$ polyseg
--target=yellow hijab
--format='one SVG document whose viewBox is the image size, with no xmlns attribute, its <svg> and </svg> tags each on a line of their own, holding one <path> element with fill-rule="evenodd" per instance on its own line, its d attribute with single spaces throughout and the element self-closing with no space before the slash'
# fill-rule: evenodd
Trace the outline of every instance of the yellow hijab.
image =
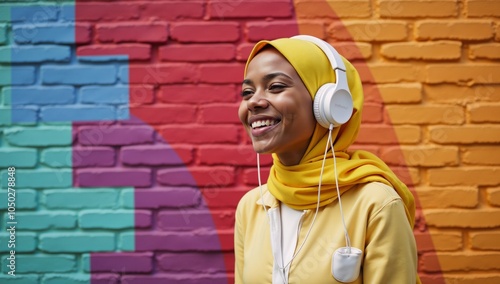
<svg viewBox="0 0 500 284">
<path fill-rule="evenodd" d="M 345 64 L 348 83 L 353 99 L 354 111 L 349 121 L 340 127 L 334 128 L 332 135 L 337 163 L 338 182 L 341 194 L 356 185 L 371 182 L 381 182 L 394 188 L 405 203 L 406 214 L 409 221 L 413 227 L 415 216 L 415 205 L 413 195 L 384 162 L 375 155 L 363 150 L 347 151 L 347 149 L 355 140 L 360 127 L 363 102 L 363 94 L 361 81 L 357 72 L 350 62 L 342 58 Z M 273 162 L 267 184 L 268 189 L 273 196 L 290 207 L 299 210 L 316 208 L 318 183 L 325 148 L 328 138 L 328 130 L 317 123 L 312 138 L 306 151 L 299 164 L 291 166 L 286 166 L 282 164 L 276 154 L 273 154 Z M 271 41 L 260 41 L 254 47 L 247 62 L 245 73 L 251 60 L 263 47 L 270 45 L 279 51 L 296 70 L 313 99 L 318 89 L 324 84 L 330 82 L 335 82 L 335 75 L 327 58 L 321 49 L 314 44 L 303 40 L 284 38 Z M 331 174 L 324 174 L 322 181 L 320 207 L 334 202 L 337 198 L 335 182 Z M 330 148 L 324 170 L 325 173 L 333 173 L 333 154 Z"/>
</svg>

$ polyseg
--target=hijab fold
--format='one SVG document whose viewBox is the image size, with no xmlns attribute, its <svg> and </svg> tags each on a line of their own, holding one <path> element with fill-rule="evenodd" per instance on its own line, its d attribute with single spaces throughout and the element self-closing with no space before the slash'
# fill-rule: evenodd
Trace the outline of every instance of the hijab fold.
<svg viewBox="0 0 500 284">
<path fill-rule="evenodd" d="M 339 189 L 342 193 L 352 188 L 356 185 L 371 182 L 381 182 L 394 188 L 403 201 L 409 223 L 413 226 L 415 218 L 415 205 L 413 196 L 409 190 L 383 161 L 373 154 L 364 150 L 348 151 L 348 147 L 353 143 L 357 136 L 360 127 L 363 102 L 363 92 L 360 78 L 356 70 L 351 63 L 342 57 L 346 67 L 346 73 L 354 107 L 353 114 L 349 121 L 339 127 L 333 129 L 332 136 L 335 151 L 329 149 L 325 165 L 321 189 L 320 207 L 334 202 L 337 198 L 336 185 L 331 173 L 334 173 L 333 154 L 336 158 Z M 325 149 L 329 134 L 327 129 L 317 123 L 307 149 L 299 164 L 291 166 L 283 165 L 276 154 L 273 154 L 273 164 L 271 168 L 267 184 L 268 189 L 273 196 L 290 207 L 299 210 L 315 208 L 317 203 L 317 194 L 319 178 Z M 264 47 L 270 45 L 279 51 L 295 69 L 302 80 L 313 100 L 317 90 L 325 83 L 335 82 L 335 75 L 327 58 L 323 51 L 313 43 L 297 39 L 284 38 L 271 41 L 260 41 L 254 47 L 249 57 L 245 71 L 252 58 Z"/>
</svg>

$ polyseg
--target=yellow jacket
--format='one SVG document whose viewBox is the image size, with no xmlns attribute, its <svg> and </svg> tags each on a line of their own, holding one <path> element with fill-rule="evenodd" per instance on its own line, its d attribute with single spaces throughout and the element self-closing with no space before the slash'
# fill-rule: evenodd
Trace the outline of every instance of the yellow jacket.
<svg viewBox="0 0 500 284">
<path fill-rule="evenodd" d="M 360 249 L 363 253 L 363 261 L 359 277 L 352 283 L 399 284 L 409 284 L 420 283 L 417 273 L 417 251 L 412 229 L 409 225 L 401 199 L 393 188 L 378 182 L 372 182 L 367 184 L 360 184 L 344 193 L 341 198 L 345 219 L 352 246 Z M 248 192 L 240 201 L 236 211 L 235 236 L 235 282 L 250 284 L 272 283 L 273 259 L 269 221 L 262 206 L 258 187 Z M 346 246 L 338 201 L 332 203 L 320 208 L 312 230 L 302 249 L 291 264 L 288 283 L 339 283 L 333 277 L 331 271 L 332 255 L 337 248 Z M 312 221 L 315 210 L 304 210 L 296 249 L 302 243 Z M 263 185 L 263 200 L 268 209 L 279 207 L 279 201 L 268 192 L 266 185 Z"/>
</svg>

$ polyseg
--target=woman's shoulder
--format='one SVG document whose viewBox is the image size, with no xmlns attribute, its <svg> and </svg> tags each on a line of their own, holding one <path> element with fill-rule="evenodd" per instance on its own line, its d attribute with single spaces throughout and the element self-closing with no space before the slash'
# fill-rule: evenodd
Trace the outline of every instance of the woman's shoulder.
<svg viewBox="0 0 500 284">
<path fill-rule="evenodd" d="M 346 192 L 345 197 L 355 199 L 357 204 L 365 206 L 370 205 L 376 207 L 384 206 L 389 203 L 394 202 L 400 202 L 401 198 L 393 187 L 383 183 L 379 182 L 368 182 L 370 183 L 360 184 L 355 188 Z M 344 196 L 341 197 L 344 198 Z"/>
<path fill-rule="evenodd" d="M 255 205 L 261 197 L 261 193 L 260 191 L 261 189 L 263 193 L 268 191 L 267 190 L 267 185 L 266 184 L 262 185 L 262 190 L 259 186 L 252 189 L 245 193 L 238 203 L 237 210 L 243 210 L 243 208 L 247 208 L 250 206 L 255 206 Z"/>
</svg>

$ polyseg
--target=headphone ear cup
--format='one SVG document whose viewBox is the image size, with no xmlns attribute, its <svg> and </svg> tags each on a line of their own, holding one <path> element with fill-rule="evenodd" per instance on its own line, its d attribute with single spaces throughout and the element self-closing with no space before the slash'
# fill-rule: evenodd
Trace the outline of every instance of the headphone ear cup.
<svg viewBox="0 0 500 284">
<path fill-rule="evenodd" d="M 335 128 L 347 122 L 351 117 L 353 109 L 353 104 L 352 97 L 348 90 L 341 88 L 339 89 L 337 84 L 333 83 L 328 83 L 321 86 L 316 93 L 314 101 L 314 114 L 318 123 L 325 128 L 329 128 L 332 123 Z"/>
<path fill-rule="evenodd" d="M 316 120 L 321 126 L 325 128 L 329 128 L 330 123 L 327 117 L 327 115 L 325 109 L 325 99 L 328 95 L 328 92 L 333 89 L 334 90 L 336 85 L 332 83 L 328 83 L 321 86 L 316 93 L 315 96 L 313 105 L 314 113 Z"/>
</svg>

